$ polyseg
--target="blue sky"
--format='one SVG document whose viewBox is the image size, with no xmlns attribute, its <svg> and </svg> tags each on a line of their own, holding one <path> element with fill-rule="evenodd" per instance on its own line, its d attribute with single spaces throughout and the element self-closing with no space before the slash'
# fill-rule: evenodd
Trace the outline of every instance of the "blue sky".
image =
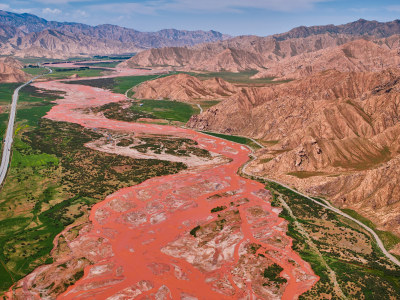
<svg viewBox="0 0 400 300">
<path fill-rule="evenodd" d="M 26 12 L 34 14 L 49 20 L 79 22 L 92 25 L 105 24 L 114 24 L 136 29 L 142 31 L 154 31 L 165 28 L 214 30 L 233 35 L 253 34 L 263 36 L 287 31 L 294 27 L 302 25 L 310 26 L 311 25 L 342 24 L 362 18 L 370 20 L 387 21 L 400 18 L 400 0 L 133 0 L 116 0 L 112 1 L 98 0 L 1 0 L 0 9 L 19 13 Z"/>
</svg>

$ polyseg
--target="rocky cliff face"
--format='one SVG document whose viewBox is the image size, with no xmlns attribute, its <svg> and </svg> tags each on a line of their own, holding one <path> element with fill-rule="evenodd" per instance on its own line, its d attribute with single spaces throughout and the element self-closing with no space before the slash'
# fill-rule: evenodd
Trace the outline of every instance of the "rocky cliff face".
<svg viewBox="0 0 400 300">
<path fill-rule="evenodd" d="M 400 65 L 400 53 L 398 49 L 390 49 L 386 43 L 379 44 L 362 39 L 359 39 L 337 47 L 333 47 L 309 53 L 304 53 L 300 55 L 284 59 L 278 62 L 274 62 L 269 65 L 268 70 L 262 71 L 255 75 L 255 78 L 272 77 L 276 77 L 285 79 L 292 78 L 302 78 L 309 75 L 331 69 L 335 69 L 339 71 L 346 72 L 356 71 L 357 72 L 373 72 L 383 70 L 390 68 L 398 68 Z M 400 36 L 396 35 L 391 39 L 393 43 L 395 39 L 399 40 Z"/>
<path fill-rule="evenodd" d="M 170 99 L 188 102 L 199 100 L 208 100 L 223 99 L 236 93 L 237 88 L 231 84 L 219 78 L 215 78 L 203 81 L 202 81 L 195 77 L 185 74 L 178 74 L 145 82 L 138 86 L 133 90 L 135 93 L 135 97 L 141 99 Z"/>
<path fill-rule="evenodd" d="M 398 171 L 400 144 L 398 137 L 400 133 L 400 74 L 398 69 L 375 72 L 341 72 L 334 70 L 327 71 L 281 85 L 258 88 L 243 88 L 235 95 L 199 115 L 192 118 L 187 125 L 196 129 L 248 136 L 264 141 L 268 149 L 259 151 L 260 159 L 252 165 L 252 170 L 256 173 L 280 179 L 308 192 L 328 197 L 339 205 L 355 209 L 376 222 L 384 228 L 393 230 L 400 234 L 399 228 L 400 222 L 400 200 L 397 188 L 399 177 Z"/>
</svg>

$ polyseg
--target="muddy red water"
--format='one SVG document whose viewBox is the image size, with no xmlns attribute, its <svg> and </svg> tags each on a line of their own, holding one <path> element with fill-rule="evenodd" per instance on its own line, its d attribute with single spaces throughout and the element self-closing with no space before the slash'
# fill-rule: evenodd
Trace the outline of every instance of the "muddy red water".
<svg viewBox="0 0 400 300">
<path fill-rule="evenodd" d="M 93 224 L 91 231 L 81 233 L 80 240 L 99 240 L 98 248 L 88 253 L 96 263 L 86 268 L 83 277 L 61 295 L 59 299 L 284 299 L 295 299 L 313 286 L 318 279 L 308 263 L 304 262 L 292 248 L 292 240 L 286 236 L 287 222 L 278 216 L 279 210 L 270 206 L 270 195 L 260 183 L 242 178 L 236 172 L 248 160 L 249 150 L 242 145 L 209 136 L 187 129 L 163 125 L 131 123 L 107 119 L 99 115 L 84 114 L 79 108 L 87 108 L 124 100 L 124 96 L 88 86 L 65 84 L 58 81 L 36 83 L 36 87 L 67 92 L 64 100 L 59 100 L 46 117 L 53 120 L 77 123 L 88 128 L 101 128 L 116 131 L 152 134 L 165 134 L 190 138 L 197 141 L 200 147 L 229 158 L 229 163 L 193 168 L 175 175 L 153 178 L 141 184 L 118 191 L 93 207 L 90 218 Z M 277 264 L 283 268 L 279 275 L 287 280 L 276 284 L 263 277 L 263 271 L 272 264 Z M 211 213 L 212 208 L 221 207 L 219 213 Z"/>
</svg>

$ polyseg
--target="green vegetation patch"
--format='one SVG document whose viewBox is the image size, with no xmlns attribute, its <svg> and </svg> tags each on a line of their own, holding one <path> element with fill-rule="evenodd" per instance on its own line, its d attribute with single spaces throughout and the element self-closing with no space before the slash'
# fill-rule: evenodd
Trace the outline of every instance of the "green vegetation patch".
<svg viewBox="0 0 400 300">
<path fill-rule="evenodd" d="M 221 102 L 220 101 L 214 100 L 207 100 L 205 101 L 200 101 L 199 103 L 202 108 L 204 111 L 217 104 Z"/>
<path fill-rule="evenodd" d="M 38 128 L 26 134 L 32 147 L 46 153 L 55 155 L 60 158 L 64 169 L 69 170 L 64 179 L 71 183 L 70 188 L 73 193 L 96 198 L 101 198 L 127 185 L 130 186 L 136 184 L 152 177 L 171 174 L 186 168 L 185 164 L 155 160 L 139 160 L 127 157 L 99 152 L 84 147 L 85 143 L 102 137 L 101 134 L 85 129 L 79 125 L 61 122 L 54 122 L 46 119 L 42 119 Z M 118 167 L 127 167 L 125 172 L 120 172 Z"/>
<path fill-rule="evenodd" d="M 134 185 L 152 177 L 172 174 L 186 168 L 185 164 L 156 160 L 143 160 L 99 152 L 85 147 L 85 143 L 103 137 L 99 133 L 88 130 L 76 124 L 57 122 L 42 118 L 37 125 L 19 130 L 15 139 L 14 152 L 9 173 L 0 194 L 0 291 L 8 290 L 11 285 L 34 270 L 37 266 L 53 262 L 50 254 L 55 236 L 67 226 L 79 220 L 86 221 L 91 207 L 106 196 L 121 188 Z M 76 274 L 71 280 L 71 284 L 81 275 Z"/>
<path fill-rule="evenodd" d="M 342 211 L 354 218 L 360 221 L 375 231 L 378 235 L 384 244 L 386 249 L 389 250 L 393 249 L 399 242 L 400 244 L 400 238 L 394 234 L 388 231 L 384 231 L 378 230 L 376 226 L 373 222 L 359 214 L 355 211 L 350 209 L 342 209 Z"/>
<path fill-rule="evenodd" d="M 71 84 L 79 84 L 84 85 L 106 89 L 110 90 L 116 93 L 124 94 L 127 90 L 143 82 L 155 79 L 160 75 L 143 75 L 141 76 L 130 76 L 111 78 L 103 78 L 87 80 L 78 80 L 65 82 Z"/>
<path fill-rule="evenodd" d="M 109 103 L 99 107 L 91 108 L 91 112 L 97 113 L 102 112 L 105 117 L 109 119 L 120 120 L 118 121 L 134 122 L 141 118 L 155 119 L 156 117 L 152 114 L 141 111 L 135 110 L 130 108 L 132 104 L 131 102 L 117 102 L 115 103 Z"/>
<path fill-rule="evenodd" d="M 327 174 L 323 172 L 311 171 L 297 171 L 293 172 L 290 172 L 286 174 L 289 175 L 294 176 L 301 179 L 308 178 L 316 176 L 322 176 L 327 175 Z"/>
<path fill-rule="evenodd" d="M 280 276 L 280 274 L 283 270 L 283 268 L 277 264 L 275 263 L 266 268 L 265 268 L 262 275 L 265 278 L 272 282 L 277 283 L 275 284 L 279 285 L 283 283 L 285 283 L 288 281 L 286 279 Z"/>
<path fill-rule="evenodd" d="M 18 107 L 16 117 L 16 121 L 25 123 L 31 126 L 37 125 L 38 120 L 46 114 L 50 110 L 53 105 L 52 101 L 55 101 L 63 96 L 63 92 L 55 92 L 47 90 L 42 90 L 30 85 L 28 85 L 21 89 L 19 93 Z M 0 84 L 0 104 L 6 105 L 11 103 L 13 91 L 21 84 L 17 83 L 7 84 Z M 8 123 L 9 113 L 0 113 L 0 138 L 3 138 Z M 6 106 L 2 106 L 4 111 Z"/>
<path fill-rule="evenodd" d="M 218 206 L 216 207 L 211 209 L 211 213 L 213 213 L 225 210 L 227 207 L 225 206 Z"/>
<path fill-rule="evenodd" d="M 198 145 L 197 141 L 185 138 L 178 138 L 162 136 L 155 136 L 153 137 L 141 137 L 140 140 L 141 144 L 131 147 L 131 148 L 143 153 L 147 153 L 148 151 L 152 151 L 157 154 L 163 153 L 178 156 L 188 156 L 192 155 L 200 157 L 209 158 L 211 157 L 210 153 L 205 149 L 203 149 L 196 147 Z"/>
<path fill-rule="evenodd" d="M 35 76 L 47 74 L 49 72 L 46 68 L 35 66 L 29 66 L 31 67 L 27 67 L 23 68 L 23 71 L 28 74 Z"/>
<path fill-rule="evenodd" d="M 202 73 L 186 72 L 187 74 L 198 77 L 200 79 L 208 79 L 216 77 L 222 78 L 226 81 L 237 84 L 253 84 L 257 85 L 274 84 L 289 82 L 291 80 L 274 81 L 274 77 L 254 79 L 250 78 L 259 72 L 255 70 L 247 70 L 249 71 L 235 72 L 222 71 L 220 72 L 208 72 Z"/>
<path fill-rule="evenodd" d="M 97 62 L 86 62 L 76 63 L 76 65 L 80 65 L 84 66 L 95 67 L 114 68 L 119 64 L 122 62 L 118 60 L 115 61 L 111 61 Z"/>
<path fill-rule="evenodd" d="M 357 170 L 359 171 L 368 170 L 376 166 L 386 162 L 390 160 L 392 156 L 389 147 L 385 146 L 376 154 L 374 154 L 366 155 L 366 157 L 359 161 L 343 162 L 335 162 L 334 161 L 333 166 L 337 167 L 341 167 L 351 169 Z"/>
<path fill-rule="evenodd" d="M 169 121 L 187 122 L 193 114 L 197 113 L 198 109 L 189 104 L 185 103 L 167 100 L 143 100 L 139 102 L 124 101 L 126 102 L 109 103 L 99 107 L 90 109 L 91 111 L 97 113 L 102 112 L 106 118 L 130 122 L 134 122 L 141 118 L 154 119 L 161 119 Z"/>
<path fill-rule="evenodd" d="M 186 123 L 190 118 L 194 114 L 198 113 L 198 109 L 189 104 L 175 101 L 165 100 L 143 100 L 138 103 L 134 103 L 131 108 L 132 110 L 137 111 L 149 113 L 158 119 L 165 119 L 165 120 L 182 122 Z"/>
<path fill-rule="evenodd" d="M 2 104 L 2 105 L 11 103 L 13 93 L 16 88 L 22 84 L 20 83 L 0 83 L 0 104 Z"/>
<path fill-rule="evenodd" d="M 91 69 L 87 67 L 75 68 L 67 68 L 51 67 L 52 71 L 54 72 L 45 76 L 46 78 L 57 79 L 66 79 L 75 74 L 80 77 L 97 77 L 102 75 L 104 71 L 109 71 L 108 69 L 104 69 L 100 68 Z"/>
<path fill-rule="evenodd" d="M 218 133 L 203 131 L 203 133 L 213 136 L 231 141 L 237 143 L 249 146 L 250 147 L 255 150 L 260 149 L 260 146 L 253 142 L 251 139 L 244 137 L 232 135 L 229 135 Z"/>
<path fill-rule="evenodd" d="M 392 264 L 380 251 L 370 234 L 354 222 L 318 205 L 310 200 L 278 184 L 269 182 L 266 187 L 273 195 L 272 205 L 281 207 L 283 212 L 279 215 L 289 221 L 287 235 L 293 238 L 293 248 L 304 260 L 309 262 L 315 272 L 320 278 L 313 288 L 302 295 L 299 299 L 319 299 L 323 294 L 335 298 L 339 298 L 333 288 L 333 284 L 324 261 L 334 272 L 341 289 L 348 299 L 395 299 L 400 293 L 400 268 Z M 281 204 L 279 197 L 282 197 L 291 209 L 296 220 L 306 232 L 318 250 L 319 254 L 310 245 L 309 241 L 295 224 L 295 220 Z"/>
<path fill-rule="evenodd" d="M 190 231 L 190 234 L 195 237 L 197 237 L 197 231 L 200 230 L 201 227 L 199 225 L 195 227 Z"/>
</svg>

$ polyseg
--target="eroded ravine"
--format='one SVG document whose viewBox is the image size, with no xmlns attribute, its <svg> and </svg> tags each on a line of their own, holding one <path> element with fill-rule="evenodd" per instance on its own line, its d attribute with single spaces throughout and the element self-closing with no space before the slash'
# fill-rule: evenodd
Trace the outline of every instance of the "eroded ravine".
<svg viewBox="0 0 400 300">
<path fill-rule="evenodd" d="M 185 128 L 149 124 L 131 123 L 107 119 L 99 115 L 85 114 L 81 109 L 125 100 L 124 96 L 100 89 L 86 86 L 67 84 L 57 81 L 36 83 L 36 87 L 66 92 L 65 99 L 59 100 L 46 117 L 53 120 L 77 123 L 87 128 L 100 128 L 108 130 L 149 134 L 165 134 L 188 138 L 197 141 L 200 148 L 228 157 L 229 163 L 193 168 L 175 175 L 154 178 L 136 186 L 121 189 L 93 207 L 90 217 L 92 224 L 90 230 L 82 231 L 74 243 L 78 245 L 94 243 L 97 247 L 88 253 L 96 263 L 85 268 L 84 276 L 59 297 L 59 299 L 130 299 L 134 298 L 179 299 L 294 299 L 312 287 L 318 279 L 309 265 L 292 250 L 292 240 L 286 236 L 287 222 L 278 217 L 279 210 L 270 206 L 270 195 L 260 183 L 237 176 L 237 170 L 248 160 L 249 150 L 241 145 L 209 136 Z M 276 264 L 283 269 L 279 276 L 285 279 L 275 283 L 264 278 L 263 272 L 267 267 Z M 211 213 L 211 208 L 227 207 L 216 213 Z M 201 227 L 191 235 L 190 231 L 199 225 Z"/>
</svg>

